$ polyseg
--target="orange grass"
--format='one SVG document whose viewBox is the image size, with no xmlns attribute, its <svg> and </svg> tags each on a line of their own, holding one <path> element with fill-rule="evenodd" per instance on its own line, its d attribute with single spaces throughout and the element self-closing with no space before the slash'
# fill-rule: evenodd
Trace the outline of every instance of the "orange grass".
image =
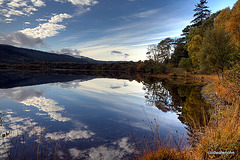
<svg viewBox="0 0 240 160">
<path fill-rule="evenodd" d="M 235 92 L 236 88 L 240 88 L 240 86 L 235 86 L 229 82 L 225 81 L 220 81 L 217 76 L 211 75 L 196 75 L 195 78 L 210 80 L 214 88 L 213 92 L 215 92 L 210 94 L 216 95 L 218 99 L 219 98 L 221 102 L 214 104 L 214 107 L 211 111 L 210 122 L 205 124 L 204 129 L 196 128 L 194 133 L 197 137 L 197 142 L 195 147 L 189 148 L 182 148 L 181 150 L 177 150 L 173 147 L 171 148 L 160 146 L 158 150 L 154 151 L 148 150 L 140 159 L 153 160 L 174 159 L 172 160 L 179 159 L 204 160 L 207 159 L 240 159 L 240 107 L 240 95 L 238 95 L 238 92 Z M 233 154 L 207 154 L 212 151 L 220 152 L 218 151 L 226 152 L 230 151 L 235 153 Z"/>
<path fill-rule="evenodd" d="M 165 148 L 165 147 L 163 148 L 158 148 L 160 149 L 155 152 L 151 151 L 150 151 L 144 155 L 144 156 L 139 159 L 142 160 L 156 160 L 154 159 L 163 160 L 169 159 L 174 160 L 181 160 L 186 159 L 185 156 L 186 155 L 174 149 Z"/>
</svg>

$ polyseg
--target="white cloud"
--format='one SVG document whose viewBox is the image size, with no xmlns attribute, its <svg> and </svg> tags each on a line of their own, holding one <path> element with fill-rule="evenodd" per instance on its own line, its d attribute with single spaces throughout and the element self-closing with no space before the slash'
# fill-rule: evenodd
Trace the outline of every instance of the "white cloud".
<svg viewBox="0 0 240 160">
<path fill-rule="evenodd" d="M 151 10 L 150 10 L 142 12 L 137 13 L 132 15 L 134 17 L 144 18 L 147 17 L 151 16 L 157 13 L 158 11 L 159 13 L 159 9 L 153 9 Z"/>
<path fill-rule="evenodd" d="M 140 12 L 139 12 L 132 14 L 131 14 L 127 16 L 122 16 L 118 18 L 120 18 L 124 20 L 131 21 L 132 19 L 141 18 L 148 18 L 150 19 L 159 12 L 160 12 L 161 9 L 150 9 L 152 10 L 148 10 Z"/>
<path fill-rule="evenodd" d="M 39 7 L 46 6 L 46 4 L 41 0 L 31 0 L 31 2 L 32 2 L 34 6 Z"/>
<path fill-rule="evenodd" d="M 61 22 L 64 20 L 62 19 L 72 18 L 72 16 L 66 13 L 64 13 L 62 14 L 56 15 L 52 17 L 51 18 L 49 21 L 51 23 L 56 23 Z"/>
<path fill-rule="evenodd" d="M 27 6 L 27 1 L 23 0 L 12 0 L 11 2 L 7 3 L 7 6 L 12 8 L 16 8 L 20 7 Z"/>
<path fill-rule="evenodd" d="M 9 18 L 13 16 L 27 16 L 31 15 L 35 12 L 38 11 L 38 8 L 46 6 L 45 2 L 42 0 L 4 0 L 0 0 L 0 15 Z M 76 14 L 81 14 L 91 10 L 90 9 L 88 6 L 93 6 L 97 4 L 99 2 L 95 0 L 54 0 L 57 2 L 68 2 L 80 8 L 80 10 L 78 10 Z M 6 23 L 10 23 L 10 21 L 6 21 Z"/>
<path fill-rule="evenodd" d="M 96 1 L 97 0 L 54 0 L 57 2 L 69 2 L 73 4 L 74 5 L 88 6 L 92 6 L 100 2 Z"/>
<path fill-rule="evenodd" d="M 0 33 L 0 43 L 2 44 L 6 44 L 10 45 L 19 46 L 26 47 L 24 46 L 30 47 L 34 47 L 38 45 L 44 45 L 44 43 L 42 39 L 40 38 L 35 38 L 29 35 L 27 35 L 21 32 L 15 32 L 5 35 Z"/>
<path fill-rule="evenodd" d="M 10 23 L 15 19 L 7 18 L 4 20 L 4 22 L 9 23 Z"/>
<path fill-rule="evenodd" d="M 58 22 L 62 22 L 64 18 L 65 19 L 73 17 L 72 16 L 68 14 L 64 13 L 63 14 L 55 15 L 52 17 L 51 18 L 48 22 L 41 24 L 38 26 L 34 28 L 27 28 L 23 30 L 19 31 L 27 35 L 31 36 L 35 38 L 40 38 L 42 39 L 47 37 L 51 37 L 57 35 L 59 30 L 62 30 L 66 28 L 67 27 L 61 24 L 57 24 Z"/>
<path fill-rule="evenodd" d="M 35 28 L 29 28 L 19 31 L 25 34 L 33 37 L 36 38 L 38 37 L 42 39 L 47 37 L 51 37 L 54 36 L 59 33 L 58 30 L 62 30 L 66 28 L 64 25 L 62 25 L 51 23 L 45 23 L 41 24 Z"/>
<path fill-rule="evenodd" d="M 0 5 L 2 5 L 5 0 L 0 0 Z"/>
<path fill-rule="evenodd" d="M 2 15 L 8 18 L 10 18 L 12 15 L 16 16 L 25 15 L 25 13 L 21 11 L 10 8 L 6 9 L 1 9 L 1 13 L 4 14 Z"/>
<path fill-rule="evenodd" d="M 47 19 L 43 19 L 39 18 L 35 20 L 39 22 L 44 21 L 49 21 Z"/>
<path fill-rule="evenodd" d="M 98 1 L 94 0 L 67 0 L 70 2 L 75 5 L 83 5 L 90 6 L 94 5 L 98 3 Z"/>
<path fill-rule="evenodd" d="M 81 58 L 81 55 L 79 54 L 83 53 L 79 50 L 77 49 L 66 48 L 62 48 L 62 49 L 54 51 L 52 50 L 50 51 L 51 53 L 62 54 L 73 56 L 79 58 Z"/>
<path fill-rule="evenodd" d="M 29 22 L 24 22 L 24 24 L 28 25 L 32 23 Z"/>
<path fill-rule="evenodd" d="M 112 52 L 111 50 L 111 55 L 115 55 L 124 56 L 126 58 L 131 55 L 128 55 L 130 54 L 124 53 L 120 51 L 113 50 Z"/>
<path fill-rule="evenodd" d="M 37 9 L 32 6 L 27 6 L 29 7 L 23 8 L 23 11 L 25 11 L 25 15 L 27 15 L 28 16 L 33 14 L 33 11 L 39 11 Z"/>
<path fill-rule="evenodd" d="M 36 113 L 36 115 L 40 116 L 44 116 L 48 114 L 44 113 Z"/>
<path fill-rule="evenodd" d="M 75 14 L 73 15 L 81 15 L 89 11 L 91 11 L 91 8 L 89 7 L 86 8 L 81 6 L 82 7 L 80 7 L 77 9 Z"/>
<path fill-rule="evenodd" d="M 37 8 L 41 7 L 46 6 L 45 2 L 44 2 L 41 0 L 6 0 L 0 0 L 0 15 L 5 16 L 3 17 L 9 18 L 13 16 L 29 16 L 33 14 L 33 12 L 39 11 L 38 10 Z M 4 21 L 7 23 L 9 23 L 9 21 Z"/>
</svg>

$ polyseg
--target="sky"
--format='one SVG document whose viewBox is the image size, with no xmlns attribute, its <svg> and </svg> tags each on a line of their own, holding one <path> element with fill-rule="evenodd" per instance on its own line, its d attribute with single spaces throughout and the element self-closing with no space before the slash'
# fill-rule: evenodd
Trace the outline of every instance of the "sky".
<svg viewBox="0 0 240 160">
<path fill-rule="evenodd" d="M 193 18 L 193 9 L 200 0 L 107 0 L 18 0 L 0 0 L 0 44 L 8 44 L 20 47 L 29 48 L 61 54 L 68 54 L 76 56 L 86 56 L 98 60 L 123 61 L 131 61 L 145 60 L 148 45 L 158 43 L 163 39 L 169 37 L 179 37 L 183 28 L 188 25 Z M 209 0 L 207 5 L 212 13 L 227 7 L 232 7 L 237 0 Z"/>
</svg>

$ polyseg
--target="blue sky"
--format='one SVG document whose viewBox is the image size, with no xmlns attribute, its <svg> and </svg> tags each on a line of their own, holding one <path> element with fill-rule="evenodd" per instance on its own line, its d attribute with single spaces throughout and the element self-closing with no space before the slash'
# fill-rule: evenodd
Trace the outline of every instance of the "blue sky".
<svg viewBox="0 0 240 160">
<path fill-rule="evenodd" d="M 0 43 L 2 43 L 29 48 L 33 48 L 46 51 L 51 51 L 57 53 L 64 53 L 67 51 L 73 55 L 80 55 L 85 56 L 99 60 L 144 60 L 148 44 L 155 44 L 167 37 L 175 37 L 180 36 L 182 30 L 193 19 L 194 9 L 199 0 L 107 0 L 17 0 L 0 0 Z M 209 0 L 208 4 L 210 11 L 215 12 L 232 5 L 238 0 Z"/>
</svg>

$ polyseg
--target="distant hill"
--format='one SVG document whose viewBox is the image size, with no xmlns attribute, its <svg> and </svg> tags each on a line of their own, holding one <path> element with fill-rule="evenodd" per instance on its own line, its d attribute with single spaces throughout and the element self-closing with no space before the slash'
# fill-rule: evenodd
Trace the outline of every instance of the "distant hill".
<svg viewBox="0 0 240 160">
<path fill-rule="evenodd" d="M 29 63 L 36 62 L 69 62 L 88 63 L 94 64 L 97 63 L 109 63 L 111 62 L 103 61 L 98 61 L 87 57 L 81 56 L 81 58 L 77 58 L 72 56 L 66 55 L 62 55 L 51 53 L 40 51 L 34 50 L 32 49 L 20 48 L 8 45 L 2 44 L 0 44 L 0 63 L 13 63 L 11 64 L 17 63 L 21 63 L 25 62 Z"/>
</svg>

